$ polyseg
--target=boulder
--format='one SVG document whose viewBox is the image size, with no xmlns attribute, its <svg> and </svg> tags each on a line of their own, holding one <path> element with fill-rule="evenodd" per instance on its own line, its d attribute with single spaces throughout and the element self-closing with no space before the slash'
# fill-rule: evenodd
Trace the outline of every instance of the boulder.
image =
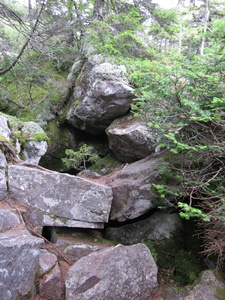
<svg viewBox="0 0 225 300">
<path fill-rule="evenodd" d="M 90 245 L 82 243 L 77 243 L 73 245 L 68 245 L 67 243 L 67 247 L 64 249 L 64 253 L 68 260 L 73 263 L 77 261 L 82 257 L 86 256 L 91 253 L 99 251 L 106 247 L 102 246 L 94 245 Z"/>
<path fill-rule="evenodd" d="M 57 262 L 57 256 L 52 253 L 51 253 L 45 249 L 41 249 L 40 251 L 39 262 L 39 266 L 42 273 L 45 273 L 49 271 L 50 269 L 54 267 Z"/>
<path fill-rule="evenodd" d="M 83 222 L 100 223 L 108 221 L 112 198 L 112 193 L 111 188 L 82 178 L 66 174 L 63 174 L 46 170 L 46 171 L 38 169 L 15 165 L 10 165 L 8 168 L 8 182 L 10 195 L 20 203 L 25 204 L 34 209 L 63 218 L 70 219 Z"/>
<path fill-rule="evenodd" d="M 148 218 L 144 220 L 136 222 L 132 224 L 128 224 L 120 227 L 110 227 L 106 229 L 105 236 L 107 239 L 114 240 L 121 243 L 126 244 L 132 244 L 140 242 L 153 242 L 171 238 L 174 234 L 179 232 L 183 229 L 182 220 L 178 213 L 169 214 L 161 212 L 157 212 Z"/>
<path fill-rule="evenodd" d="M 126 115 L 113 121 L 112 123 L 106 130 L 109 142 L 109 147 L 113 152 L 118 159 L 123 162 L 131 162 L 139 160 L 145 158 L 151 154 L 155 151 L 155 145 L 154 140 L 150 132 L 148 127 L 143 124 L 136 118 L 135 118 L 130 114 Z"/>
<path fill-rule="evenodd" d="M 32 164 L 38 164 L 41 157 L 46 153 L 48 146 L 46 140 L 38 140 L 42 138 L 45 139 L 46 137 L 44 130 L 36 123 L 34 122 L 24 122 L 22 129 L 21 128 L 22 135 L 27 137 L 27 138 L 31 137 L 32 141 L 26 141 L 25 147 L 22 152 L 25 161 Z M 38 139 L 37 141 L 34 139 Z"/>
<path fill-rule="evenodd" d="M 47 149 L 47 142 L 45 141 L 28 141 L 30 142 L 26 142 L 26 146 L 24 150 L 23 149 L 24 160 L 29 163 L 34 164 L 38 164 L 40 160 L 41 157 L 46 153 Z"/>
<path fill-rule="evenodd" d="M 42 155 L 46 152 L 47 148 L 47 142 L 48 138 L 43 130 L 37 123 L 33 122 L 24 122 L 11 116 L 0 113 L 0 134 L 5 142 L 9 143 L 10 145 L 17 155 L 21 155 L 29 163 L 38 164 L 39 161 Z"/>
<path fill-rule="evenodd" d="M 43 243 L 42 239 L 35 237 L 29 234 L 27 230 L 18 230 L 10 230 L 4 233 L 0 233 L 0 291 L 1 299 L 8 300 L 17 299 L 17 297 L 26 295 L 32 288 L 34 284 L 35 275 L 38 267 L 38 262 L 39 258 L 40 248 Z"/>
<path fill-rule="evenodd" d="M 211 300 L 224 299 L 225 291 L 225 283 L 220 274 L 216 273 L 216 271 L 209 270 L 205 270 L 201 275 L 199 280 L 195 282 L 192 286 L 186 286 L 188 287 L 178 289 L 170 288 L 166 290 L 164 297 L 165 300 L 196 300 L 194 299 L 203 300 Z"/>
<path fill-rule="evenodd" d="M 98 62 L 89 59 L 84 65 L 76 81 L 72 97 L 70 100 L 71 104 L 67 113 L 67 121 L 73 126 L 89 133 L 94 134 L 98 134 L 104 131 L 114 119 L 125 114 L 130 108 L 131 102 L 134 97 L 132 94 L 133 89 L 129 84 L 126 77 L 126 67 L 121 65 L 120 66 L 107 62 Z"/>
<path fill-rule="evenodd" d="M 38 210 L 27 209 L 23 214 L 23 215 L 30 224 L 32 224 L 41 234 L 43 226 L 61 227 L 80 228 L 104 229 L 104 223 L 102 222 L 89 222 L 79 221 L 71 219 L 60 217 L 53 214 L 50 214 L 44 211 Z"/>
<path fill-rule="evenodd" d="M 5 138 L 3 139 L 9 141 L 10 139 L 11 131 L 8 126 L 8 122 L 7 118 L 2 115 L 0 115 L 0 138 Z"/>
<path fill-rule="evenodd" d="M 97 179 L 102 177 L 102 175 L 96 172 L 89 170 L 84 170 L 80 172 L 76 175 L 83 178 Z"/>
<path fill-rule="evenodd" d="M 1 200 L 7 196 L 8 190 L 7 192 L 6 175 L 6 170 L 5 170 L 7 163 L 6 159 L 4 155 L 0 149 L 0 200 Z"/>
<path fill-rule="evenodd" d="M 53 269 L 43 276 L 39 283 L 39 291 L 40 299 L 49 299 L 60 300 L 62 299 L 61 295 L 62 295 L 61 273 L 58 265 L 56 265 Z"/>
<path fill-rule="evenodd" d="M 8 230 L 19 226 L 20 225 L 20 221 L 16 214 L 11 211 L 12 210 L 6 209 L 0 209 L 0 231 Z"/>
<path fill-rule="evenodd" d="M 113 175 L 106 180 L 106 184 L 112 188 L 113 194 L 113 198 L 112 207 L 110 215 L 111 220 L 124 221 L 129 219 L 133 219 L 142 215 L 149 210 L 157 207 L 157 206 L 162 204 L 160 199 L 155 196 L 154 190 L 153 183 L 158 183 L 161 177 L 160 172 L 164 163 L 160 155 L 156 155 L 151 157 L 146 158 L 125 166 L 124 168 Z"/>
<path fill-rule="evenodd" d="M 67 274 L 65 283 L 66 287 L 66 300 L 98 300 L 102 299 L 113 300 L 145 300 L 158 288 L 157 277 L 157 267 L 153 258 L 148 248 L 142 244 L 135 244 L 137 245 L 128 246 L 118 245 L 114 247 L 110 247 L 100 251 L 91 253 L 77 261 L 69 270 Z"/>
</svg>

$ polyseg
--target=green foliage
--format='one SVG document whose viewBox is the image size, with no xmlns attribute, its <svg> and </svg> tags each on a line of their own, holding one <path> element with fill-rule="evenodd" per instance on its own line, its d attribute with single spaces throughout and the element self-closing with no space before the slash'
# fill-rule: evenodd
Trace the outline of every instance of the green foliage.
<svg viewBox="0 0 225 300">
<path fill-rule="evenodd" d="M 45 115 L 56 111 L 61 108 L 61 104 L 64 100 L 67 92 L 66 75 L 54 69 L 53 62 L 45 61 L 37 62 L 40 60 L 40 56 L 35 53 L 30 53 L 24 56 L 24 62 L 28 63 L 27 68 L 19 66 L 17 66 L 10 72 L 5 75 L 0 83 L 1 90 L 0 95 L 1 100 L 0 104 L 1 110 L 8 114 L 16 115 L 22 119 L 27 121 L 29 120 L 33 120 L 39 115 Z"/>
<path fill-rule="evenodd" d="M 179 202 L 178 203 L 178 207 L 179 207 L 183 210 L 179 213 L 181 217 L 188 220 L 189 219 L 195 217 L 202 218 L 204 222 L 205 221 L 210 221 L 210 216 L 208 216 L 202 212 L 203 211 L 197 208 L 194 208 L 185 203 Z"/>
<path fill-rule="evenodd" d="M 225 147 L 225 135 L 224 131 L 225 123 L 225 105 L 224 92 L 225 88 L 224 79 L 225 66 L 224 45 L 213 44 L 210 48 L 206 48 L 204 56 L 197 55 L 192 59 L 172 54 L 157 61 L 137 60 L 136 69 L 131 75 L 131 79 L 136 88 L 134 93 L 137 97 L 132 106 L 133 114 L 142 119 L 149 127 L 159 147 L 163 149 L 168 149 L 167 162 L 167 167 L 164 171 L 164 181 L 154 186 L 166 205 L 176 205 L 180 211 L 180 215 L 186 219 L 197 217 L 201 223 L 205 225 L 204 233 L 209 245 L 215 245 L 217 238 L 215 226 L 219 226 L 221 233 L 224 237 L 225 230 L 224 215 L 224 204 L 223 200 L 225 196 L 224 186 L 225 178 L 224 159 Z M 219 261 L 224 260 L 225 242 L 221 239 L 218 247 L 209 247 L 205 242 L 205 248 L 208 254 L 217 253 Z M 210 232 L 209 227 L 215 231 L 214 237 Z M 172 177 L 172 181 L 167 179 Z M 220 21 L 219 26 L 222 26 Z"/>
<path fill-rule="evenodd" d="M 79 151 L 76 151 L 76 152 L 71 149 L 66 149 L 65 153 L 67 157 L 66 158 L 62 158 L 62 160 L 66 167 L 70 169 L 72 168 L 79 169 L 86 169 L 86 165 L 88 161 L 89 163 L 93 164 L 97 164 L 100 160 L 100 158 L 97 154 L 90 152 L 92 151 L 92 147 L 88 146 L 85 144 L 83 144 L 79 149 Z"/>
<path fill-rule="evenodd" d="M 134 57 L 142 54 L 144 54 L 146 48 L 136 34 L 137 30 L 143 30 L 143 26 L 141 24 L 141 20 L 142 18 L 136 7 L 132 7 L 127 10 L 126 13 L 114 14 L 109 15 L 109 17 L 103 21 L 97 20 L 92 21 L 89 31 L 90 31 L 90 36 L 92 43 L 97 49 L 97 53 L 107 53 L 112 56 L 130 57 Z"/>
<path fill-rule="evenodd" d="M 157 251 L 155 250 L 154 245 L 148 242 L 143 242 L 149 249 L 156 263 L 157 263 Z"/>
</svg>

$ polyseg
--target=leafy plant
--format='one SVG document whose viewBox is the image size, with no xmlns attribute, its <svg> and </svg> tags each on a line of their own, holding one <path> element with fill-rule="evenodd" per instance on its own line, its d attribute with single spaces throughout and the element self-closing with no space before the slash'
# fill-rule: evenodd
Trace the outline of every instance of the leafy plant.
<svg viewBox="0 0 225 300">
<path fill-rule="evenodd" d="M 85 144 L 83 144 L 79 149 L 78 151 L 74 151 L 71 149 L 66 149 L 65 153 L 67 157 L 66 158 L 62 158 L 62 160 L 66 167 L 72 169 L 70 168 L 81 169 L 86 169 L 87 162 L 88 162 L 92 164 L 97 164 L 100 160 L 100 158 L 96 153 L 92 153 L 92 147 L 88 146 Z"/>
</svg>

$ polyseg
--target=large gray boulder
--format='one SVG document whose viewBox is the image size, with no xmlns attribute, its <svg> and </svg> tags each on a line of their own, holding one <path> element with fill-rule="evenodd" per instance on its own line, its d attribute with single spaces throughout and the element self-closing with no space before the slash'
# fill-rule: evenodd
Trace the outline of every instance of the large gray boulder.
<svg viewBox="0 0 225 300">
<path fill-rule="evenodd" d="M 8 182 L 10 195 L 14 197 L 15 200 L 32 208 L 38 210 L 63 218 L 84 222 L 98 223 L 107 222 L 109 217 L 112 199 L 112 192 L 110 187 L 86 180 L 75 176 L 53 172 L 40 170 L 38 169 L 15 165 L 10 165 L 8 169 Z"/>
<path fill-rule="evenodd" d="M 155 150 L 155 145 L 154 140 L 150 132 L 148 127 L 143 124 L 137 119 L 132 116 L 133 115 L 127 114 L 129 115 L 124 116 L 113 121 L 111 125 L 107 128 L 106 132 L 108 137 L 109 143 L 109 147 L 113 152 L 118 159 L 123 162 L 131 162 L 139 160 L 144 158 L 152 154 Z"/>
<path fill-rule="evenodd" d="M 180 233 L 183 228 L 182 221 L 181 217 L 176 213 L 170 214 L 161 212 L 157 212 L 148 218 L 132 224 L 128 224 L 120 227 L 111 227 L 107 228 L 105 234 L 105 238 L 119 242 L 125 244 L 132 244 L 140 242 L 153 242 L 171 238 L 175 234 Z"/>
<path fill-rule="evenodd" d="M 92 253 L 78 260 L 70 269 L 67 274 L 65 283 L 66 287 L 66 300 L 101 300 L 105 299 L 110 300 L 146 300 L 150 295 L 154 293 L 158 286 L 157 279 L 157 267 L 153 258 L 148 248 L 142 244 L 137 244 L 132 246 L 128 246 L 118 245 L 114 247 L 110 247 L 100 251 Z"/>
<path fill-rule="evenodd" d="M 211 270 L 205 270 L 201 275 L 199 280 L 195 282 L 192 286 L 186 286 L 188 287 L 178 289 L 170 288 L 166 290 L 164 297 L 165 300 L 207 300 L 213 300 L 224 299 L 225 291 L 225 283 L 220 274 L 216 274 L 216 272 Z"/>
<path fill-rule="evenodd" d="M 34 284 L 35 275 L 38 267 L 38 262 L 39 258 L 40 248 L 43 243 L 42 239 L 30 235 L 28 231 L 20 229 L 22 230 L 10 230 L 4 233 L 0 233 L 0 291 L 1 299 L 8 300 L 17 299 L 17 297 L 26 295 L 32 288 Z"/>
<path fill-rule="evenodd" d="M 119 222 L 135 218 L 142 215 L 149 210 L 154 208 L 161 204 L 161 200 L 155 195 L 154 190 L 153 184 L 158 183 L 161 177 L 160 172 L 164 163 L 162 159 L 159 155 L 155 155 L 155 156 L 140 160 L 134 163 L 128 165 L 110 177 L 106 180 L 106 184 L 112 188 L 113 194 L 113 199 L 111 212 L 109 217 L 113 220 L 118 220 Z"/>
<path fill-rule="evenodd" d="M 7 196 L 8 190 L 7 192 L 6 175 L 6 168 L 7 162 L 5 157 L 1 150 L 0 151 L 0 200 L 1 200 Z"/>
<path fill-rule="evenodd" d="M 125 114 L 130 108 L 131 102 L 134 96 L 132 94 L 133 89 L 129 84 L 126 77 L 126 70 L 125 66 L 119 66 L 112 63 L 99 61 L 91 58 L 84 65 L 76 81 L 70 107 L 67 114 L 67 121 L 73 126 L 92 134 L 98 134 L 104 131 L 114 119 Z"/>
</svg>

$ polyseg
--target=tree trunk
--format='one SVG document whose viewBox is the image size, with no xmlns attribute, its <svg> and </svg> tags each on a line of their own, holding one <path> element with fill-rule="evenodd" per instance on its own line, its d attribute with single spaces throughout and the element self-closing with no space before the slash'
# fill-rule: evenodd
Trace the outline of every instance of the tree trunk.
<svg viewBox="0 0 225 300">
<path fill-rule="evenodd" d="M 203 55 L 204 54 L 204 50 L 206 39 L 205 34 L 207 30 L 208 26 L 210 13 L 209 6 L 209 1 L 211 0 L 206 0 L 205 7 L 205 15 L 204 26 L 203 33 L 204 35 L 201 41 L 200 48 L 200 55 Z"/>
<path fill-rule="evenodd" d="M 94 12 L 93 15 L 94 19 L 100 20 L 103 19 L 103 12 L 105 1 L 106 0 L 95 0 L 94 8 Z"/>
</svg>

